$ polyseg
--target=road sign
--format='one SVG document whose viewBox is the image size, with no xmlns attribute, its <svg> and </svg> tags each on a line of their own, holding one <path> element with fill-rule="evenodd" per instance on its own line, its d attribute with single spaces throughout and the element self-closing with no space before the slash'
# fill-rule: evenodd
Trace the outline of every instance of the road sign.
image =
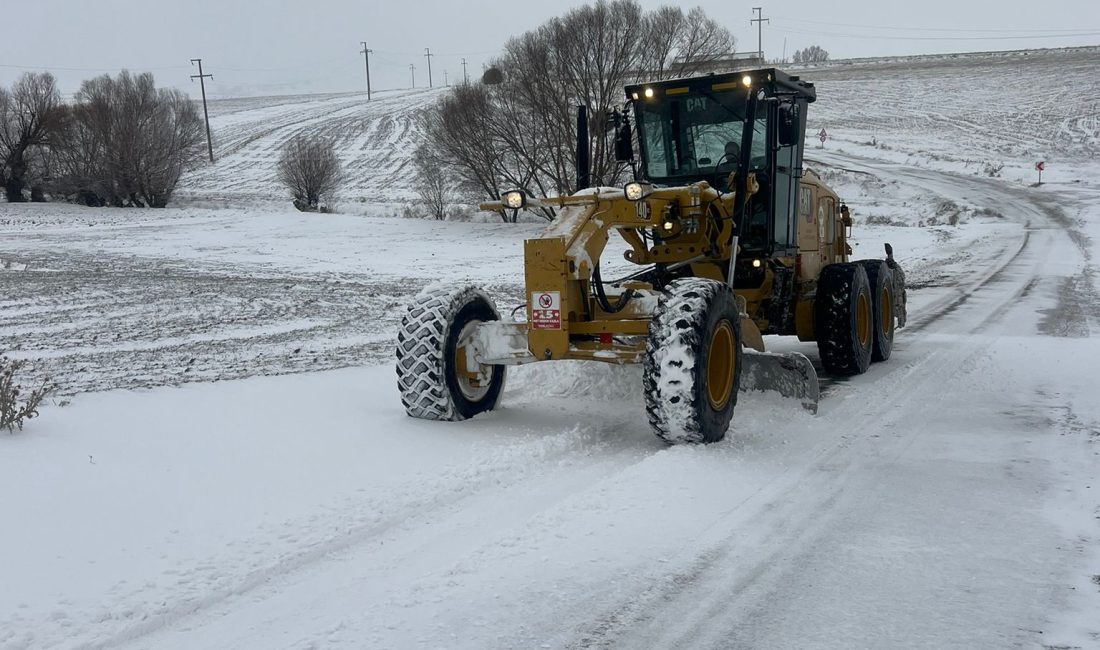
<svg viewBox="0 0 1100 650">
<path fill-rule="evenodd" d="M 1036 170 L 1040 172 L 1044 171 L 1045 167 L 1045 161 L 1038 161 L 1035 165 Z"/>
<path fill-rule="evenodd" d="M 823 146 L 826 141 L 828 137 L 828 134 L 825 128 L 822 128 L 818 134 L 818 137 Z"/>
</svg>

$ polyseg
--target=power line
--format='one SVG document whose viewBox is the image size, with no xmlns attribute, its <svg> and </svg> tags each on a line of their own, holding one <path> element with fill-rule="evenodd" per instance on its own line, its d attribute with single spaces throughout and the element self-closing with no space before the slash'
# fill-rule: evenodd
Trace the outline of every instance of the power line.
<svg viewBox="0 0 1100 650">
<path fill-rule="evenodd" d="M 0 64 L 2 68 L 30 70 L 57 71 L 96 72 L 107 72 L 125 69 L 131 69 L 127 66 L 117 67 L 82 68 L 36 65 L 32 66 L 12 64 Z M 152 67 L 139 66 L 133 68 L 145 71 L 158 71 L 188 69 L 188 66 L 171 66 L 150 68 Z"/>
<path fill-rule="evenodd" d="M 979 32 L 1001 33 L 1018 32 L 1034 33 L 1039 32 L 1047 33 L 1062 32 L 1079 32 L 1082 28 L 957 28 L 907 27 L 857 24 L 853 23 L 841 23 L 792 18 L 781 16 L 772 16 L 786 22 L 802 23 L 853 28 L 859 28 L 883 30 L 907 31 L 944 32 L 962 32 L 966 33 Z"/>
<path fill-rule="evenodd" d="M 499 50 L 491 50 L 493 51 L 469 52 L 437 52 L 436 55 L 445 56 L 478 56 L 491 55 L 499 53 Z M 387 54 L 398 56 L 415 56 L 421 54 L 418 52 L 400 51 L 382 50 L 378 50 L 378 53 Z"/>
<path fill-rule="evenodd" d="M 1018 36 L 915 36 L 893 35 L 875 35 L 835 32 L 806 30 L 778 27 L 773 27 L 776 31 L 796 34 L 877 40 L 883 39 L 913 41 L 976 41 L 999 40 L 1044 39 L 1100 36 L 1100 31 L 1091 31 L 1072 33 L 1022 35 Z"/>
</svg>

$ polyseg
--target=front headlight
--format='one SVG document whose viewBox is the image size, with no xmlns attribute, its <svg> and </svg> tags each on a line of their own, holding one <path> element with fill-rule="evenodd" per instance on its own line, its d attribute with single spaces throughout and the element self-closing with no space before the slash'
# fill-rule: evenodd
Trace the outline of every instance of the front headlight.
<svg viewBox="0 0 1100 650">
<path fill-rule="evenodd" d="M 520 190 L 512 190 L 502 194 L 502 202 L 507 208 L 514 209 L 522 209 L 526 204 L 526 195 Z"/>
<path fill-rule="evenodd" d="M 626 199 L 633 201 L 637 201 L 645 197 L 645 188 L 640 182 L 629 182 L 624 187 L 624 192 Z"/>
</svg>

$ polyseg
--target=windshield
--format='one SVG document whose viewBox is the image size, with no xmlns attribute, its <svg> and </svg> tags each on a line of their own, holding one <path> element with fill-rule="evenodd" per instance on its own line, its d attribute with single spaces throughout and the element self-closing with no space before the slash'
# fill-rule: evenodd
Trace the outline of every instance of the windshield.
<svg viewBox="0 0 1100 650">
<path fill-rule="evenodd" d="M 739 162 L 746 100 L 735 91 L 667 97 L 658 102 L 635 102 L 648 179 L 658 183 L 672 184 L 733 172 Z M 754 168 L 764 166 L 766 158 L 766 117 L 762 114 L 755 120 L 751 163 Z"/>
</svg>

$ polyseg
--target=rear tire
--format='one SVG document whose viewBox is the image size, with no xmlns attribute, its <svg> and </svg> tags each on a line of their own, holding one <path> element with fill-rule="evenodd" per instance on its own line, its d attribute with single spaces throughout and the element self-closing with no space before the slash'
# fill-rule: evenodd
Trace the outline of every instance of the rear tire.
<svg viewBox="0 0 1100 650">
<path fill-rule="evenodd" d="M 650 324 L 643 366 L 644 397 L 649 421 L 656 435 L 669 444 L 718 442 L 724 438 L 733 414 L 741 377 L 742 347 L 739 312 L 732 289 L 720 282 L 697 278 L 684 278 L 670 283 Z"/>
<path fill-rule="evenodd" d="M 872 362 L 878 362 L 888 360 L 891 355 L 895 326 L 895 310 L 894 282 L 891 271 L 884 260 L 862 260 L 855 263 L 862 266 L 867 274 L 873 301 L 874 321 L 874 329 L 872 355 Z"/>
<path fill-rule="evenodd" d="M 480 366 L 487 382 L 471 378 L 459 362 L 460 342 L 480 323 L 500 319 L 492 299 L 474 286 L 444 287 L 427 288 L 412 300 L 398 332 L 397 363 L 398 387 L 408 416 L 424 419 L 454 421 L 466 419 L 497 407 L 502 392 L 505 376 L 505 366 Z"/>
<path fill-rule="evenodd" d="M 834 264 L 824 267 L 819 277 L 815 301 L 814 322 L 815 332 L 822 364 L 827 372 L 834 375 L 850 376 L 865 372 L 870 363 L 873 345 L 873 300 L 866 271 L 860 264 Z"/>
</svg>

